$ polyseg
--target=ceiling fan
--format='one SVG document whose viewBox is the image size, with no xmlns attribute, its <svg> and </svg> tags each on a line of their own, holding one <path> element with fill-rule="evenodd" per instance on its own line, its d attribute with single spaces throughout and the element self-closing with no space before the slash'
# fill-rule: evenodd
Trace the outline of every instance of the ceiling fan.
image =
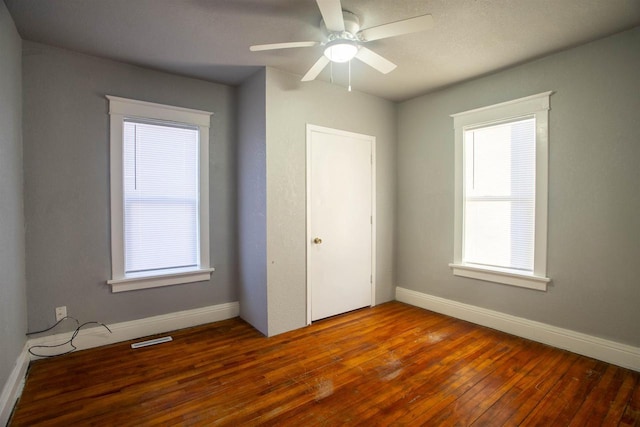
<svg viewBox="0 0 640 427">
<path fill-rule="evenodd" d="M 432 27 L 433 23 L 432 16 L 428 14 L 361 30 L 359 18 L 353 13 L 343 10 L 339 0 L 316 0 L 322 16 L 321 26 L 326 34 L 326 40 L 322 42 L 318 41 L 303 41 L 256 45 L 250 46 L 250 51 L 260 51 L 291 48 L 310 47 L 321 45 L 325 46 L 324 53 L 303 77 L 301 81 L 310 81 L 315 79 L 330 62 L 343 63 L 355 58 L 384 74 L 394 71 L 397 65 L 362 45 L 372 41 L 423 31 Z"/>
</svg>

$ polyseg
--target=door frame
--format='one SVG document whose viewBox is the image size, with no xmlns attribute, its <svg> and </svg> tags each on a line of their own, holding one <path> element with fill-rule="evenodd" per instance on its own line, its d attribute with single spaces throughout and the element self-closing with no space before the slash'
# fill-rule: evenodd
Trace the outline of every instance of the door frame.
<svg viewBox="0 0 640 427">
<path fill-rule="evenodd" d="M 305 239 L 306 239 L 305 249 L 306 265 L 306 288 L 307 298 L 306 321 L 309 326 L 312 322 L 312 290 L 309 263 L 310 263 L 309 250 L 311 242 L 311 159 L 311 139 L 314 132 L 326 133 L 339 136 L 343 136 L 365 140 L 370 142 L 371 146 L 371 258 L 371 306 L 376 306 L 376 227 L 377 221 L 376 216 L 376 137 L 368 135 L 315 125 L 307 123 L 306 128 L 306 231 Z"/>
</svg>

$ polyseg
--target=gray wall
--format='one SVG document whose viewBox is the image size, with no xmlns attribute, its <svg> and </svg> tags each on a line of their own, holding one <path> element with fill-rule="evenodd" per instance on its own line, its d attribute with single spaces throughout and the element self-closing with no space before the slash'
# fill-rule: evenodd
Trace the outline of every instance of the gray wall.
<svg viewBox="0 0 640 427">
<path fill-rule="evenodd" d="M 640 190 L 640 126 L 640 27 L 632 30 L 495 74 L 404 102 L 399 107 L 397 284 L 401 287 L 538 321 L 635 346 L 640 346 Z M 557 91 L 551 98 L 550 125 L 548 275 L 553 281 L 546 293 L 453 276 L 448 266 L 453 256 L 454 174 L 453 124 L 450 114 L 547 91 Z"/>
<path fill-rule="evenodd" d="M 349 92 L 343 87 L 318 81 L 302 83 L 298 77 L 267 67 L 266 78 L 266 109 L 267 179 L 267 274 L 268 278 L 269 336 L 304 326 L 306 319 L 306 123 L 376 136 L 377 165 L 377 251 L 376 255 L 377 273 L 376 304 L 393 299 L 394 266 L 393 257 L 394 252 L 396 163 L 396 148 L 395 103 L 357 92 Z"/>
<path fill-rule="evenodd" d="M 240 271 L 238 288 L 241 317 L 265 335 L 268 335 L 266 240 L 267 236 L 266 225 L 266 126 L 265 97 L 266 71 L 261 69 L 241 85 L 238 91 L 238 177 L 238 236 Z"/>
<path fill-rule="evenodd" d="M 21 41 L 4 2 L 0 1 L 0 348 L 0 393 L 26 341 L 27 306 L 26 302 L 24 220 L 23 207 L 22 91 L 21 62 Z"/>
<path fill-rule="evenodd" d="M 55 320 L 54 307 L 67 305 L 69 315 L 83 321 L 120 322 L 178 311 L 236 301 L 237 257 L 235 172 L 235 88 L 154 71 L 25 41 L 23 47 L 24 117 L 24 165 L 29 329 L 36 330 L 50 326 Z M 216 268 L 211 281 L 112 294 L 105 282 L 110 276 L 108 104 L 106 94 L 209 111 L 213 112 L 210 135 L 210 220 L 212 265 Z"/>
</svg>

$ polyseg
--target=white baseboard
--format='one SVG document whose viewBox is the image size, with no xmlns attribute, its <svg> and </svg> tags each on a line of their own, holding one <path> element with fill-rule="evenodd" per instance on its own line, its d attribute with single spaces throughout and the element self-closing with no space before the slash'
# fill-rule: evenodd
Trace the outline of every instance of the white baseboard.
<svg viewBox="0 0 640 427">
<path fill-rule="evenodd" d="M 20 395 L 24 384 L 24 380 L 30 361 L 27 350 L 26 344 L 22 351 L 18 357 L 14 366 L 4 386 L 0 395 L 0 426 L 7 425 L 11 414 L 16 402 Z"/>
<path fill-rule="evenodd" d="M 107 325 L 113 333 L 109 333 L 106 329 L 99 325 L 81 330 L 73 341 L 78 350 L 82 350 L 148 336 L 232 318 L 239 316 L 239 302 L 233 302 L 196 309 L 177 312 L 130 321 Z M 30 339 L 27 343 L 28 347 L 43 345 L 50 346 L 65 343 L 71 338 L 72 332 L 58 334 Z M 71 350 L 68 345 L 54 349 L 46 349 L 42 348 L 32 349 L 36 353 L 45 355 L 50 354 L 56 354 Z M 38 357 L 31 356 L 32 360 Z"/>
<path fill-rule="evenodd" d="M 640 348 L 631 346 L 538 322 L 471 305 L 458 302 L 398 287 L 396 287 L 396 300 L 402 302 L 484 326 L 583 355 L 637 371 L 640 371 Z"/>
</svg>

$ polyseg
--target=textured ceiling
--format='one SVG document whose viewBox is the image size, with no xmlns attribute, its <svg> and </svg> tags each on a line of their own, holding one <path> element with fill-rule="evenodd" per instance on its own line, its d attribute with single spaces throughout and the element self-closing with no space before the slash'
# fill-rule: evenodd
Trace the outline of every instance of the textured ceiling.
<svg viewBox="0 0 640 427">
<path fill-rule="evenodd" d="M 322 46 L 263 52 L 249 52 L 249 45 L 292 41 L 323 40 L 319 25 L 321 17 L 315 0 L 5 0 L 21 36 L 25 39 L 152 68 L 227 84 L 238 84 L 261 66 L 269 66 L 302 76 L 322 53 Z M 385 76 L 356 60 L 352 65 L 352 84 L 354 89 L 392 100 L 404 100 L 461 81 L 501 69 L 640 25 L 640 0 L 342 0 L 343 8 L 358 15 L 364 28 L 428 13 L 433 14 L 434 26 L 430 31 L 371 42 L 367 47 L 397 64 L 398 68 Z M 335 84 L 346 85 L 347 65 L 335 65 L 333 69 Z M 328 66 L 318 79 L 329 81 Z"/>
</svg>

